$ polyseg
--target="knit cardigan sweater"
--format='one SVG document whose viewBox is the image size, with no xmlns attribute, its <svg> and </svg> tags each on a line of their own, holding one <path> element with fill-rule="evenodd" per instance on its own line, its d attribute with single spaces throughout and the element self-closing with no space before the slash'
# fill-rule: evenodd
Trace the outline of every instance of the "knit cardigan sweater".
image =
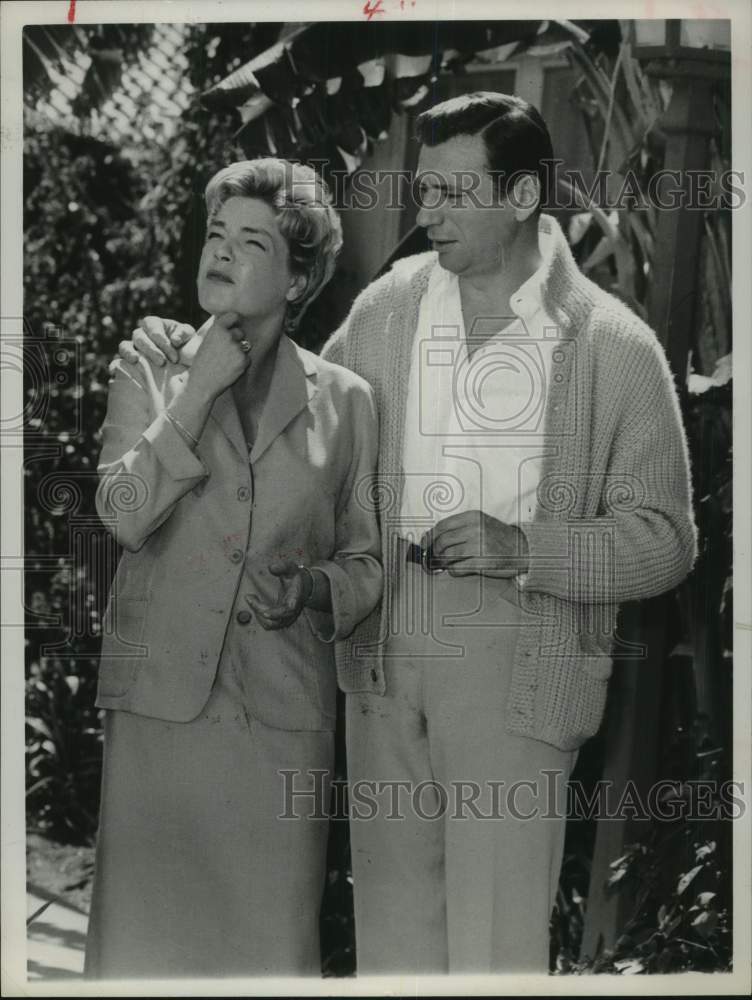
<svg viewBox="0 0 752 1000">
<path fill-rule="evenodd" d="M 499 706 L 510 732 L 548 742 L 564 750 L 575 749 L 596 732 L 602 720 L 614 649 L 618 603 L 653 596 L 677 586 L 690 570 L 696 556 L 696 532 L 692 512 L 688 454 L 676 393 L 666 358 L 653 332 L 627 307 L 581 274 L 556 219 L 543 213 L 538 224 L 553 240 L 542 283 L 542 305 L 560 331 L 546 397 L 543 428 L 545 454 L 533 520 L 521 525 L 529 545 L 529 572 L 520 594 L 524 611 L 538 619 L 533 627 L 520 628 L 508 704 Z M 437 254 L 427 253 L 404 259 L 360 294 L 341 328 L 327 341 L 322 356 L 363 376 L 375 390 L 380 416 L 380 455 L 377 481 L 361 486 L 362 503 L 376 505 L 381 523 L 385 587 L 383 603 L 336 649 L 343 690 L 385 693 L 383 658 L 392 586 L 404 551 L 396 543 L 403 482 L 402 453 L 410 362 L 419 309 Z"/>
</svg>

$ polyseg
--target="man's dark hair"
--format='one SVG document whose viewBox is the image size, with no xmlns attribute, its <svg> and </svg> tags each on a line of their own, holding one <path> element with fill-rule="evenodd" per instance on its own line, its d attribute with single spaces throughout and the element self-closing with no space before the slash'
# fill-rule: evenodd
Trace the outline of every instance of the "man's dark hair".
<svg viewBox="0 0 752 1000">
<path fill-rule="evenodd" d="M 549 131 L 539 111 L 532 105 L 518 96 L 491 92 L 475 92 L 447 100 L 421 113 L 417 118 L 416 129 L 418 140 L 426 146 L 434 146 L 460 135 L 479 135 L 484 139 L 487 165 L 499 195 L 508 196 L 510 187 L 519 175 L 524 173 L 536 175 L 540 183 L 540 199 L 536 214 L 547 201 L 549 193 L 550 175 L 553 164 L 553 150 Z"/>
</svg>

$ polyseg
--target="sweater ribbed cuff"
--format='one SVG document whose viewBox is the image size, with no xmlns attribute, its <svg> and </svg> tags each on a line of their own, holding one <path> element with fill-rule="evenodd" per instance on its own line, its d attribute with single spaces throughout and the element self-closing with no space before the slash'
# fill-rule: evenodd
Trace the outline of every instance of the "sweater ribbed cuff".
<svg viewBox="0 0 752 1000">
<path fill-rule="evenodd" d="M 569 592 L 571 583 L 571 562 L 569 525 L 565 522 L 528 522 L 520 526 L 524 533 L 528 544 L 529 566 L 524 583 L 524 590 L 542 590 L 546 592 L 560 594 Z"/>
</svg>

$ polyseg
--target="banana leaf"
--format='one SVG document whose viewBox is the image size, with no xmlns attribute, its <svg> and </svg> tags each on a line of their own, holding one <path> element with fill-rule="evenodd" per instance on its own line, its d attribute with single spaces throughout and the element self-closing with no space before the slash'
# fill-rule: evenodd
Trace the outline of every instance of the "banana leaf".
<svg viewBox="0 0 752 1000">
<path fill-rule="evenodd" d="M 604 122 L 609 121 L 609 107 L 611 95 L 611 82 L 604 72 L 596 66 L 582 47 L 574 44 L 569 51 L 583 75 L 590 89 Z M 614 101 L 610 121 L 611 127 L 607 132 L 605 137 L 609 143 L 610 163 L 622 163 L 626 161 L 629 153 L 636 145 L 637 138 L 618 102 Z"/>
<path fill-rule="evenodd" d="M 593 202 L 592 199 L 586 198 L 582 191 L 564 178 L 558 177 L 558 183 L 561 189 L 565 191 L 569 195 L 570 199 L 574 198 L 578 208 L 584 211 L 586 210 L 592 213 L 593 217 L 598 223 L 605 234 L 611 238 L 615 238 L 617 234 L 613 225 L 605 211 Z"/>
<path fill-rule="evenodd" d="M 627 213 L 629 224 L 633 233 L 639 244 L 643 260 L 651 264 L 653 259 L 655 245 L 653 236 L 641 213 L 631 211 Z"/>
<path fill-rule="evenodd" d="M 646 134 L 654 125 L 660 115 L 660 108 L 649 79 L 642 70 L 638 60 L 633 57 L 631 45 L 623 42 L 622 47 L 623 55 L 621 66 L 625 81 L 627 90 L 631 98 L 634 111 L 639 118 L 641 130 Z"/>
<path fill-rule="evenodd" d="M 633 213 L 629 211 L 619 212 L 618 223 L 618 235 L 614 246 L 614 250 L 618 279 L 618 289 L 624 298 L 628 300 L 632 306 L 638 304 L 636 284 L 636 262 L 631 243 L 630 218 Z"/>
<path fill-rule="evenodd" d="M 705 221 L 705 289 L 707 296 L 715 346 L 714 361 L 728 353 L 730 337 L 731 289 L 725 284 L 723 267 L 718 242 L 712 226 L 706 216 Z"/>
<path fill-rule="evenodd" d="M 719 254 L 724 276 L 724 287 L 728 290 L 727 293 L 730 301 L 732 294 L 732 272 L 731 253 L 729 243 L 729 239 L 728 224 L 723 215 L 717 216 L 717 235 L 720 246 Z"/>
<path fill-rule="evenodd" d="M 616 240 L 609 236 L 603 236 L 597 244 L 594 249 L 582 263 L 581 266 L 582 271 L 587 274 L 593 269 L 603 263 L 615 252 Z"/>
</svg>

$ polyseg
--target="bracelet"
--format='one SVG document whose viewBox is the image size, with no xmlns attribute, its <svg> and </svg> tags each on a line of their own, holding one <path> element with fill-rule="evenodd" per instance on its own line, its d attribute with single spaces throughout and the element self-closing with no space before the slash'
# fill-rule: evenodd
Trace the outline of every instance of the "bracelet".
<svg viewBox="0 0 752 1000">
<path fill-rule="evenodd" d="M 312 571 L 308 567 L 303 564 L 299 564 L 298 569 L 305 572 L 310 579 L 311 586 L 310 591 L 304 603 L 307 604 L 313 594 L 315 587 L 315 582 Z"/>
<path fill-rule="evenodd" d="M 166 409 L 164 413 L 169 422 L 186 438 L 196 447 L 199 443 L 197 438 L 172 414 Z"/>
</svg>

